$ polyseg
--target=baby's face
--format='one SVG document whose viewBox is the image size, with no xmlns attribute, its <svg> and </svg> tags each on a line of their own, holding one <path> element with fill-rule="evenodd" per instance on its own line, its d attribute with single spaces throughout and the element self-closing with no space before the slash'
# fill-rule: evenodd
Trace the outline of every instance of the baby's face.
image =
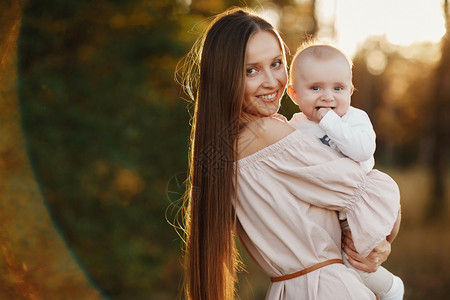
<svg viewBox="0 0 450 300">
<path fill-rule="evenodd" d="M 308 119 L 318 122 L 317 113 L 320 108 L 332 109 L 341 117 L 346 113 L 350 105 L 353 88 L 351 80 L 351 70 L 348 61 L 344 58 L 338 57 L 322 59 L 317 59 L 313 57 L 305 57 L 296 63 L 297 70 L 293 73 L 295 77 L 293 81 L 293 88 L 295 91 L 296 102 L 299 106 L 300 110 L 305 114 Z"/>
</svg>

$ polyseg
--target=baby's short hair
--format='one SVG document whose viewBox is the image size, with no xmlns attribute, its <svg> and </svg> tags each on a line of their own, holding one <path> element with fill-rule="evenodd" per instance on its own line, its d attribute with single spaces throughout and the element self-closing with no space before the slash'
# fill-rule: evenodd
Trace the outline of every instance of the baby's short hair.
<svg viewBox="0 0 450 300">
<path fill-rule="evenodd" d="M 350 58 L 343 52 L 336 47 L 330 44 L 323 42 L 319 42 L 315 40 L 307 40 L 298 48 L 297 48 L 296 52 L 293 57 L 290 67 L 290 82 L 293 78 L 293 72 L 295 64 L 300 58 L 305 57 L 312 57 L 318 59 L 327 59 L 337 57 L 341 57 L 345 59 L 349 64 L 350 71 L 352 70 L 353 64 Z"/>
</svg>

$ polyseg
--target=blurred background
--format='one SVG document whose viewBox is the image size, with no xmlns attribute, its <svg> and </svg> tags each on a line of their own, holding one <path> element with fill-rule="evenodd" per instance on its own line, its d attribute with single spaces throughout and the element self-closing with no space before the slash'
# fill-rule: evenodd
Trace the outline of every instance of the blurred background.
<svg viewBox="0 0 450 300">
<path fill-rule="evenodd" d="M 213 15 L 231 6 L 247 5 L 257 10 L 277 27 L 293 54 L 308 34 L 332 42 L 345 51 L 354 61 L 354 106 L 367 110 L 377 133 L 376 167 L 388 173 L 398 182 L 402 194 L 403 222 L 386 267 L 402 278 L 406 286 L 405 299 L 447 299 L 450 292 L 449 150 L 450 80 L 450 8 L 447 0 L 379 0 L 285 0 L 281 1 L 183 0 L 64 0 L 1 0 L 0 8 L 0 299 L 175 299 L 180 296 L 182 277 L 181 241 L 171 223 L 175 220 L 186 174 L 190 105 L 174 80 L 174 71 L 178 61 L 187 52 Z M 241 250 L 248 271 L 240 274 L 238 290 L 241 299 L 263 299 L 270 282 Z M 298 110 L 286 96 L 280 109 L 288 118 Z"/>
</svg>

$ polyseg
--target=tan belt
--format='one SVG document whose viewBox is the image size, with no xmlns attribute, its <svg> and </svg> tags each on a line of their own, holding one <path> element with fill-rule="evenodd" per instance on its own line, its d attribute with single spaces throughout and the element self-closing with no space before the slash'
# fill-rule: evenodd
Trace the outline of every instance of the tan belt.
<svg viewBox="0 0 450 300">
<path fill-rule="evenodd" d="M 275 282 L 282 281 L 290 279 L 301 276 L 318 269 L 331 264 L 338 263 L 343 263 L 342 259 L 332 259 L 325 261 L 312 266 L 297 272 L 277 277 L 271 277 L 271 282 Z"/>
</svg>

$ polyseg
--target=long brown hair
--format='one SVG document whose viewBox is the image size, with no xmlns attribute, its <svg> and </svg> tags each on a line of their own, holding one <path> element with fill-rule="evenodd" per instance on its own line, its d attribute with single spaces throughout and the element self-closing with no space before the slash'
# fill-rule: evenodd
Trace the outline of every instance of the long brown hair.
<svg viewBox="0 0 450 300">
<path fill-rule="evenodd" d="M 194 46 L 186 58 L 186 63 L 181 71 L 182 83 L 188 95 L 195 101 L 192 121 L 191 142 L 189 164 L 188 188 L 185 199 L 185 231 L 186 235 L 185 264 L 186 298 L 195 300 L 230 299 L 234 298 L 234 289 L 238 259 L 233 233 L 235 222 L 235 217 L 232 202 L 236 195 L 233 183 L 236 178 L 235 165 L 236 157 L 236 141 L 239 131 L 245 84 L 245 60 L 247 43 L 252 34 L 261 30 L 272 32 L 281 40 L 272 25 L 249 10 L 242 8 L 233 8 L 217 16 Z"/>
</svg>

